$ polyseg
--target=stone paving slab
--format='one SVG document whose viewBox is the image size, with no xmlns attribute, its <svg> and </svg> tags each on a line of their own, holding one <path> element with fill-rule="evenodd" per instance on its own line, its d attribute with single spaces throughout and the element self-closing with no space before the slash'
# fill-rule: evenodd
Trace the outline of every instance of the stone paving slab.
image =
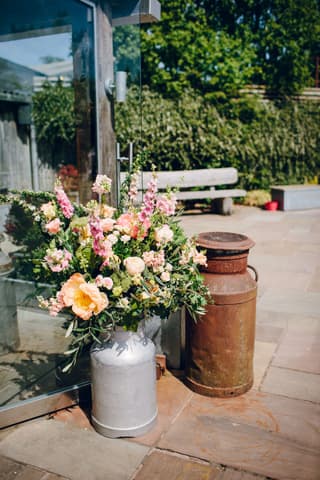
<svg viewBox="0 0 320 480">
<path fill-rule="evenodd" d="M 316 374 L 320 374 L 320 321 L 315 329 L 302 328 L 292 329 L 286 333 L 280 345 L 272 362 L 273 366 L 292 369 Z"/>
<path fill-rule="evenodd" d="M 191 391 L 185 386 L 183 382 L 176 378 L 168 372 L 157 382 L 158 415 L 156 426 L 149 432 L 137 439 L 133 439 L 130 441 L 141 443 L 148 446 L 155 445 L 162 435 L 170 426 L 176 417 L 193 395 Z"/>
<path fill-rule="evenodd" d="M 307 291 L 312 292 L 320 292 L 320 267 L 317 267 L 312 277 L 311 278 L 310 282 L 307 287 Z"/>
<path fill-rule="evenodd" d="M 284 328 L 279 327 L 268 324 L 261 324 L 257 323 L 256 326 L 256 341 L 267 343 L 272 343 L 277 344 L 280 340 L 283 335 L 284 331 Z"/>
<path fill-rule="evenodd" d="M 6 457 L 0 456 L 0 480 L 70 480 L 65 477 L 58 475 L 53 474 L 43 470 L 37 469 L 28 465 L 23 464 Z"/>
<path fill-rule="evenodd" d="M 3 438 L 0 444 L 0 454 L 9 457 L 14 460 L 67 477 L 71 480 L 128 480 L 142 461 L 149 449 L 144 446 L 122 440 L 114 440 L 106 438 L 94 432 L 73 427 L 67 424 L 51 420 L 42 419 L 36 422 L 24 424 Z"/>
<path fill-rule="evenodd" d="M 222 480 L 262 480 L 266 477 L 257 476 L 246 472 L 242 472 L 216 465 L 212 465 L 208 463 L 196 461 L 189 458 L 162 451 L 156 450 L 146 457 L 142 467 L 134 478 L 134 480 Z"/>
<path fill-rule="evenodd" d="M 272 360 L 277 344 L 273 343 L 256 341 L 255 343 L 254 362 L 254 388 L 258 389 L 269 366 Z"/>
<path fill-rule="evenodd" d="M 220 464 L 273 478 L 287 480 L 319 480 L 320 460 L 317 449 L 313 448 L 287 436 L 280 435 L 275 429 L 279 428 L 276 420 L 269 415 L 269 411 L 255 407 L 257 416 L 256 421 L 250 420 L 250 409 L 246 409 L 247 419 L 243 421 L 244 417 L 240 418 L 242 409 L 238 414 L 234 402 L 231 408 L 236 418 L 219 416 L 214 406 L 215 401 L 205 399 L 199 396 L 195 396 L 170 429 L 162 438 L 159 443 L 160 449 L 165 449 Z"/>
<path fill-rule="evenodd" d="M 295 291 L 287 289 L 289 290 L 275 291 L 267 290 L 259 301 L 259 309 L 272 310 L 276 307 L 278 312 L 301 314 L 302 315 L 309 315 L 320 316 L 320 293 Z"/>
<path fill-rule="evenodd" d="M 319 376 L 315 374 L 302 372 L 285 368 L 280 368 L 271 366 L 269 369 L 261 387 L 261 391 L 277 394 L 296 399 L 306 400 L 312 402 L 316 402 L 320 403 L 320 387 Z"/>
</svg>

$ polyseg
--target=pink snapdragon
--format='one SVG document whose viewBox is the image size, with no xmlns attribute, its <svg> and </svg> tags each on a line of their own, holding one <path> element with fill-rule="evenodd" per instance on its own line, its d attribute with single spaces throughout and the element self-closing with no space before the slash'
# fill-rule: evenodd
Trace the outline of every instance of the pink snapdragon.
<svg viewBox="0 0 320 480">
<path fill-rule="evenodd" d="M 171 216 L 175 214 L 175 212 L 177 200 L 176 196 L 173 194 L 166 194 L 168 195 L 159 196 L 157 199 L 156 203 L 156 207 L 159 211 L 167 216 Z"/>
<path fill-rule="evenodd" d="M 142 222 L 150 218 L 154 211 L 156 201 L 157 185 L 157 180 L 155 176 L 154 176 L 148 184 L 147 192 L 144 196 L 142 209 L 139 214 L 139 220 Z"/>
<path fill-rule="evenodd" d="M 70 262 L 72 259 L 72 255 L 68 250 L 64 249 L 48 249 L 46 252 L 46 257 L 45 255 L 44 259 L 51 270 L 51 271 L 56 272 L 60 272 L 66 270 L 69 266 Z"/>
<path fill-rule="evenodd" d="M 61 209 L 64 216 L 69 219 L 71 218 L 74 212 L 74 208 L 72 204 L 64 191 L 64 190 L 60 182 L 57 182 L 54 190 L 56 195 L 57 201 Z"/>
<path fill-rule="evenodd" d="M 132 202 L 135 200 L 138 194 L 137 181 L 138 183 L 138 176 L 136 173 L 131 176 L 131 180 L 128 193 L 129 200 Z"/>
<path fill-rule="evenodd" d="M 165 260 L 164 251 L 162 250 L 158 252 L 151 250 L 152 251 L 144 252 L 143 255 L 143 259 L 145 263 L 148 267 L 150 267 L 156 272 L 162 269 L 165 263 Z"/>
<path fill-rule="evenodd" d="M 98 287 L 103 287 L 109 290 L 111 290 L 113 286 L 113 281 L 111 277 L 105 277 L 101 275 L 99 275 L 95 278 L 95 282 Z"/>
<path fill-rule="evenodd" d="M 102 266 L 105 266 L 113 255 L 112 244 L 110 241 L 104 238 L 104 234 L 101 222 L 99 218 L 95 216 L 91 216 L 89 220 L 89 224 L 91 232 L 93 239 L 93 249 L 96 254 L 100 256 L 104 259 Z"/>
<path fill-rule="evenodd" d="M 92 191 L 100 195 L 110 192 L 111 188 L 112 180 L 106 175 L 104 175 L 98 174 L 94 183 L 92 187 Z"/>
<path fill-rule="evenodd" d="M 45 299 L 41 296 L 37 297 L 39 304 L 40 308 L 44 308 L 49 310 L 49 314 L 52 316 L 57 316 L 60 311 L 66 306 L 64 302 L 62 297 L 61 292 L 58 292 L 56 296 L 57 297 L 52 297 L 48 299 Z"/>
</svg>

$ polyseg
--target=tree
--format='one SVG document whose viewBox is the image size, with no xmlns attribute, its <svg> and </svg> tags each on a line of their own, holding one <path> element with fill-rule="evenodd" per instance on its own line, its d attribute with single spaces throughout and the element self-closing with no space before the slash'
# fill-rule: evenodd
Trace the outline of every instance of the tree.
<svg viewBox="0 0 320 480">
<path fill-rule="evenodd" d="M 167 0 L 163 5 L 163 9 L 161 22 L 148 27 L 142 31 L 142 65 L 143 83 L 150 85 L 154 89 L 170 97 L 180 95 L 190 88 L 203 93 L 207 98 L 225 98 L 236 95 L 240 88 L 249 81 L 253 73 L 254 50 L 245 37 L 235 37 L 223 30 L 215 30 L 208 22 L 205 8 L 185 0 Z"/>
<path fill-rule="evenodd" d="M 314 77 L 315 61 L 315 56 L 320 54 L 320 15 L 319 0 L 196 0 L 198 7 L 206 10 L 210 25 L 217 29 L 223 29 L 231 35 L 242 37 L 250 32 L 251 41 L 254 46 L 256 54 L 255 65 L 255 72 L 252 78 L 253 83 L 266 84 L 267 90 L 282 96 L 292 95 L 298 93 L 306 86 L 311 84 Z"/>
<path fill-rule="evenodd" d="M 304 87 L 310 84 L 314 76 L 315 56 L 320 54 L 320 11 L 319 0 L 167 0 L 162 2 L 162 21 L 147 27 L 142 31 L 143 82 L 158 91 L 170 96 L 179 95 L 189 87 L 193 88 L 209 97 L 229 97 L 235 95 L 245 83 L 256 83 L 266 85 L 268 91 L 284 96 L 296 94 Z"/>
</svg>

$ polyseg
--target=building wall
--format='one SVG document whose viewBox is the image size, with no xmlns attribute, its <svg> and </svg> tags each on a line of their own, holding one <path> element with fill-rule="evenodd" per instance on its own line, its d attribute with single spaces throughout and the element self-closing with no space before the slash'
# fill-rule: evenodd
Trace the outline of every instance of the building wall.
<svg viewBox="0 0 320 480">
<path fill-rule="evenodd" d="M 0 102 L 0 190 L 4 188 L 15 189 L 32 189 L 32 184 L 30 154 L 30 144 L 28 126 L 19 126 L 17 122 L 17 104 L 9 102 Z"/>
</svg>

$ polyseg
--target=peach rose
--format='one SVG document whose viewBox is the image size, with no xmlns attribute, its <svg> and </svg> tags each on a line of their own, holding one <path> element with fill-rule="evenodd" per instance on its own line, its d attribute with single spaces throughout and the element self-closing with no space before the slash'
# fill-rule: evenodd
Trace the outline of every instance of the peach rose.
<svg viewBox="0 0 320 480">
<path fill-rule="evenodd" d="M 45 227 L 48 233 L 51 234 L 56 234 L 60 231 L 61 225 L 60 219 L 59 218 L 55 218 L 55 219 L 46 224 Z"/>
<path fill-rule="evenodd" d="M 130 213 L 124 213 L 117 219 L 116 226 L 121 232 L 125 234 L 130 235 L 131 238 L 137 238 L 139 231 L 139 223 L 140 223 L 137 217 L 137 215 Z"/>
<path fill-rule="evenodd" d="M 104 232 L 108 232 L 112 230 L 115 222 L 116 221 L 110 218 L 103 218 L 105 219 L 101 219 L 100 222 L 101 227 Z"/>
<path fill-rule="evenodd" d="M 129 275 L 133 276 L 141 274 L 144 271 L 145 267 L 145 262 L 139 257 L 129 257 L 124 260 L 124 264 L 126 269 L 129 274 Z"/>
<path fill-rule="evenodd" d="M 72 275 L 68 281 L 63 286 L 61 290 L 61 297 L 65 306 L 70 307 L 75 314 L 76 315 L 84 320 L 89 320 L 93 314 L 97 315 L 108 306 L 108 300 L 107 295 L 101 292 L 95 284 L 89 283 L 86 282 L 80 272 Z"/>
</svg>

